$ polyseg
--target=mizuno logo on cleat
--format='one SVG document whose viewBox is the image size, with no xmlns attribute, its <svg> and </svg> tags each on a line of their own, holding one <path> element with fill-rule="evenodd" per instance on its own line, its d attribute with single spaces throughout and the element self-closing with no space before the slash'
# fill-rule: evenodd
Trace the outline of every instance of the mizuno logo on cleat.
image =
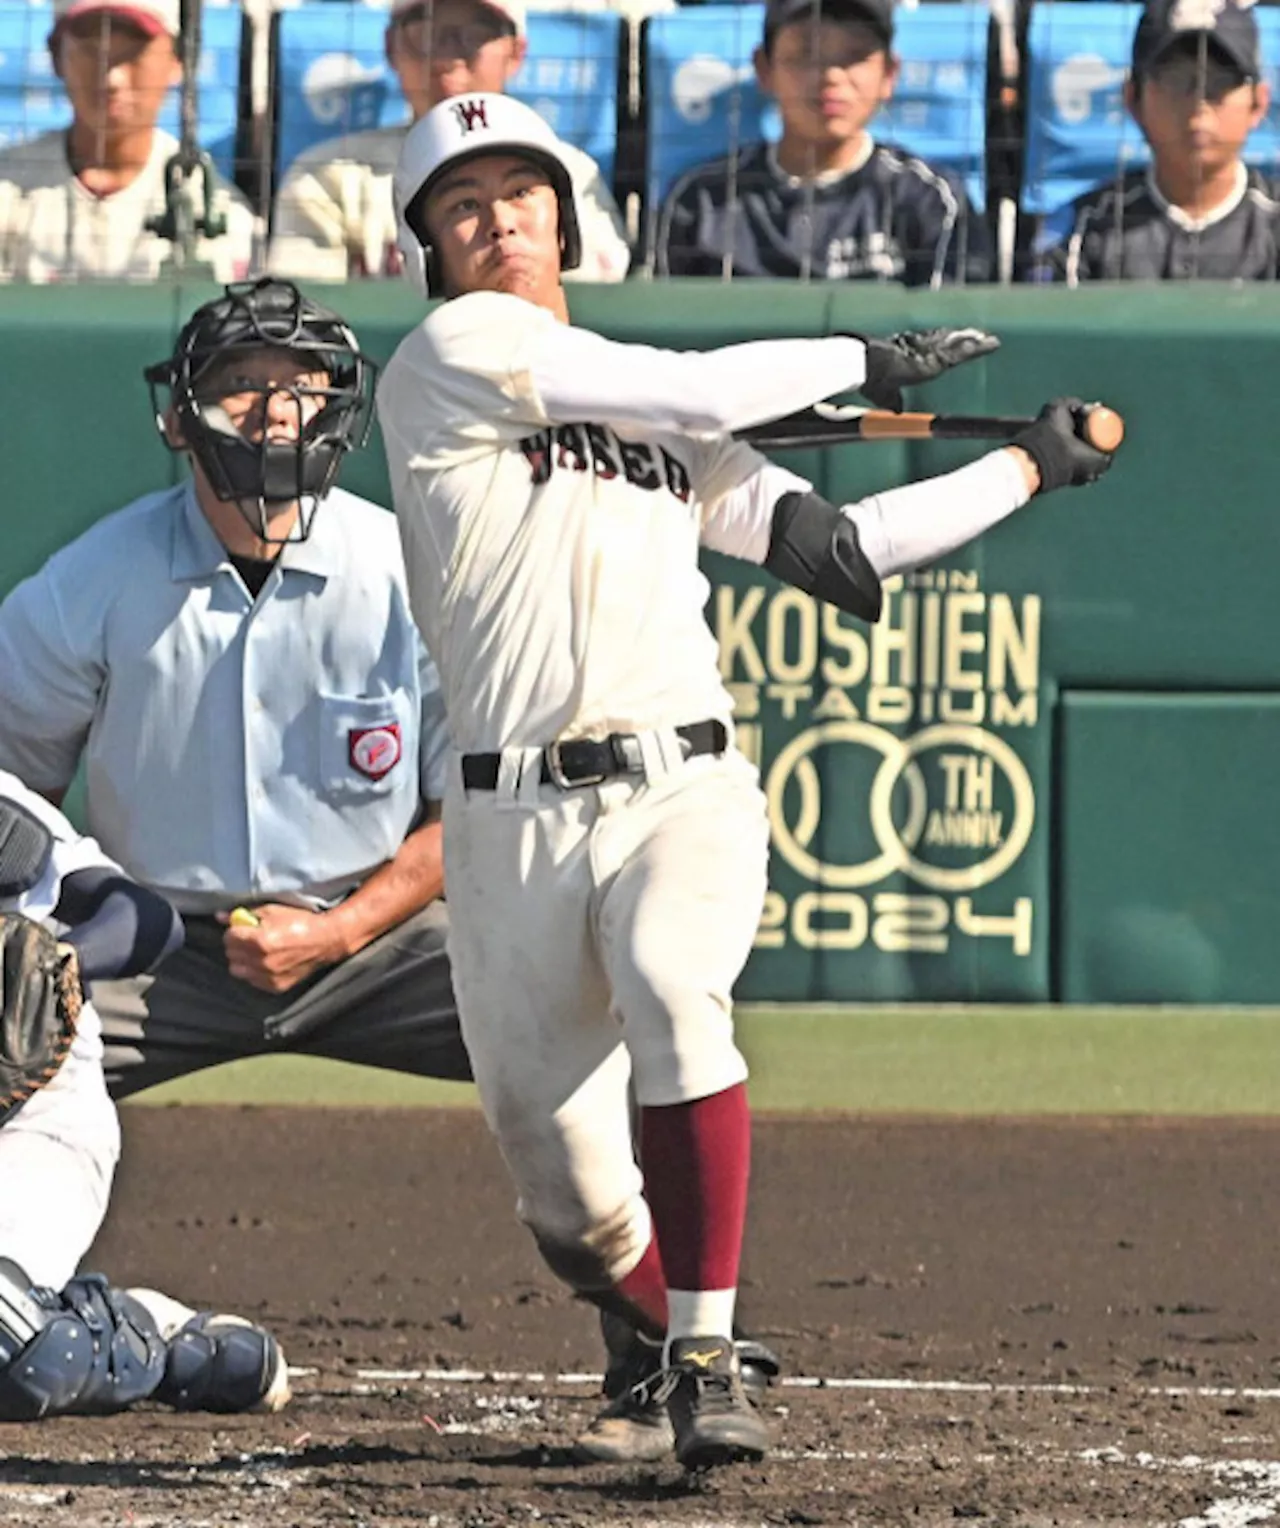
<svg viewBox="0 0 1280 1528">
<path fill-rule="evenodd" d="M 699 1352 L 687 1352 L 681 1355 L 681 1362 L 688 1363 L 701 1367 L 707 1367 L 724 1353 L 722 1346 L 715 1349 Z"/>
</svg>

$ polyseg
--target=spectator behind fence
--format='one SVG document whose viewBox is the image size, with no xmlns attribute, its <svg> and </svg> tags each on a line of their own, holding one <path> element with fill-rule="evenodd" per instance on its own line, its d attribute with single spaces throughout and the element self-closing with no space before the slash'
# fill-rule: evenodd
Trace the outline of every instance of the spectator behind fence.
<svg viewBox="0 0 1280 1528">
<path fill-rule="evenodd" d="M 400 267 L 391 177 L 410 123 L 356 132 L 320 143 L 298 157 L 285 176 L 274 209 L 268 264 L 275 273 L 303 279 L 341 281 L 352 277 L 395 275 Z M 385 35 L 386 56 L 416 122 L 440 101 L 472 92 L 503 92 L 524 61 L 527 43 L 524 0 L 399 0 L 393 7 Z M 575 148 L 569 154 L 582 215 L 583 260 L 575 275 L 582 280 L 613 281 L 625 277 L 631 258 L 617 207 L 594 160 Z"/>
<path fill-rule="evenodd" d="M 1042 234 L 1033 272 L 1037 279 L 1063 281 L 1072 286 L 1089 279 L 1274 279 L 1277 274 L 1277 204 L 1262 177 L 1241 162 L 1246 139 L 1267 115 L 1271 92 L 1263 81 L 1258 28 L 1251 10 L 1223 0 L 1152 0 L 1141 16 L 1134 36 L 1131 75 L 1125 90 L 1127 106 L 1150 147 L 1153 161 L 1085 194 L 1072 205 L 1067 240 L 1056 245 Z"/>
<path fill-rule="evenodd" d="M 762 91 L 776 99 L 782 121 L 781 141 L 748 143 L 738 154 L 698 166 L 676 181 L 661 212 L 656 255 L 659 274 L 889 280 L 935 287 L 950 279 L 987 280 L 990 272 L 989 240 L 982 219 L 972 211 L 963 188 L 947 174 L 897 147 L 874 141 L 867 128 L 877 109 L 891 99 L 898 75 L 891 0 L 769 0 L 754 67 Z"/>
<path fill-rule="evenodd" d="M 0 279 L 45 282 L 84 278 L 154 280 L 174 246 L 146 226 L 165 210 L 166 165 L 179 148 L 177 139 L 155 126 L 167 93 L 182 77 L 178 52 L 179 0 L 54 0 L 55 23 L 48 40 L 54 68 L 66 89 L 73 115 L 71 126 L 11 146 L 0 154 Z M 220 179 L 215 185 L 213 210 L 226 218 L 228 231 L 217 239 L 198 239 L 195 258 L 211 265 L 219 281 L 244 276 L 251 258 L 254 220 L 248 204 Z"/>
</svg>

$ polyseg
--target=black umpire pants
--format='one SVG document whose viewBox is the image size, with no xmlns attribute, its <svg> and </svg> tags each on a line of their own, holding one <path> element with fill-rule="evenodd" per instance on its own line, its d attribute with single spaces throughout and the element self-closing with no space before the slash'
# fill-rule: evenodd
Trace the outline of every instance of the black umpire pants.
<svg viewBox="0 0 1280 1528">
<path fill-rule="evenodd" d="M 223 927 L 211 918 L 188 916 L 186 944 L 151 976 L 93 984 L 92 999 L 102 1021 L 107 1084 L 117 1100 L 166 1081 L 231 1060 L 282 1051 L 330 1058 L 447 1080 L 470 1080 L 470 1066 L 461 1035 L 447 954 L 448 912 L 438 900 L 350 957 L 283 994 L 268 994 L 230 975 L 223 952 Z"/>
</svg>

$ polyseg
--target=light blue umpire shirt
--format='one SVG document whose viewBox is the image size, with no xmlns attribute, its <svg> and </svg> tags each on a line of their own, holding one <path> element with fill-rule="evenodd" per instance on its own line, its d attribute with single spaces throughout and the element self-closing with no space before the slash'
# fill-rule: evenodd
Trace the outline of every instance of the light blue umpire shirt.
<svg viewBox="0 0 1280 1528">
<path fill-rule="evenodd" d="M 409 612 L 396 520 L 377 505 L 336 489 L 319 505 L 308 539 L 286 546 L 255 601 L 200 509 L 189 483 L 146 496 L 94 525 L 0 603 L 0 765 L 41 791 L 65 789 L 84 754 L 89 832 L 132 876 L 165 894 L 184 912 L 210 912 L 250 901 L 279 900 L 320 908 L 338 901 L 396 853 L 426 800 L 443 797 L 448 745 L 439 681 Z"/>
</svg>

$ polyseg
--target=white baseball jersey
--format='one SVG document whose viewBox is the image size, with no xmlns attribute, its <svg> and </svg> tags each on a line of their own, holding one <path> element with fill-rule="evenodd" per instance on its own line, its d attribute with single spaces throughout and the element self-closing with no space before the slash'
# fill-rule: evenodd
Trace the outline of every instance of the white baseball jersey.
<svg viewBox="0 0 1280 1528">
<path fill-rule="evenodd" d="M 698 544 L 726 494 L 766 465 L 755 451 L 729 439 L 650 429 L 551 422 L 529 371 L 529 355 L 556 320 L 547 311 L 514 297 L 483 292 L 443 304 L 401 344 L 382 379 L 378 399 L 414 614 L 441 671 L 453 741 L 464 752 L 544 744 L 558 737 L 595 736 L 731 716 L 731 701 L 719 677 L 716 645 L 702 614 L 709 587 L 697 565 Z"/>
<path fill-rule="evenodd" d="M 147 220 L 165 211 L 165 166 L 180 146 L 172 136 L 157 129 L 148 163 L 131 183 L 110 196 L 94 196 L 73 173 L 66 155 L 66 132 L 56 130 L 0 152 L 0 279 L 41 283 L 77 279 L 155 280 L 173 247 L 169 241 L 146 229 Z M 244 198 L 219 180 L 213 207 L 227 218 L 227 233 L 216 239 L 199 239 L 195 258 L 211 264 L 216 280 L 223 283 L 246 277 L 253 257 L 254 215 Z"/>
<path fill-rule="evenodd" d="M 408 127 L 398 126 L 359 132 L 319 143 L 300 156 L 288 171 L 275 201 L 268 264 L 274 274 L 301 279 L 340 281 L 359 276 L 398 275 L 400 264 L 392 189 L 393 173 Z M 574 147 L 562 144 L 562 154 L 573 178 L 583 241 L 581 266 L 566 277 L 589 281 L 617 281 L 625 277 L 631 260 L 618 209 L 594 160 Z"/>
</svg>

